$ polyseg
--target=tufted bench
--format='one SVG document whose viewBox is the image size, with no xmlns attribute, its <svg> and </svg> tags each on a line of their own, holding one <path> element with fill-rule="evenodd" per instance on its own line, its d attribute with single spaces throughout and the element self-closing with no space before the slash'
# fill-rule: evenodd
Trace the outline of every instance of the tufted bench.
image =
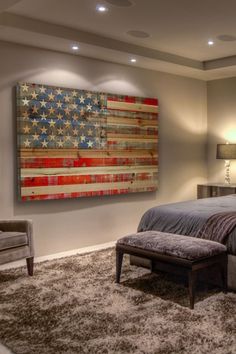
<svg viewBox="0 0 236 354">
<path fill-rule="evenodd" d="M 154 260 L 163 270 L 171 272 L 178 269 L 179 273 L 188 275 L 189 285 L 190 308 L 194 309 L 194 299 L 195 293 L 196 275 L 199 270 L 213 266 L 218 266 L 221 276 L 224 291 L 227 292 L 227 256 L 226 247 L 220 243 L 198 238 L 155 231 L 147 231 L 126 236 L 118 240 L 116 244 L 116 282 L 119 283 L 121 273 L 123 254 L 127 254 L 145 258 L 151 260 L 152 268 L 153 269 Z"/>
</svg>

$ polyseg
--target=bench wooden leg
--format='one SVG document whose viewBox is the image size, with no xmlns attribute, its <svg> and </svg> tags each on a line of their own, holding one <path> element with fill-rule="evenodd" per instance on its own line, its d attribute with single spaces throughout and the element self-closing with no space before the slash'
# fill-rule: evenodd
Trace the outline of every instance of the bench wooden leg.
<svg viewBox="0 0 236 354">
<path fill-rule="evenodd" d="M 116 249 L 116 283 L 119 283 L 120 281 L 121 270 L 122 268 L 123 254 L 124 254 L 122 250 Z"/>
<path fill-rule="evenodd" d="M 194 309 L 195 292 L 196 280 L 196 272 L 195 272 L 191 270 L 188 274 L 189 290 L 190 307 L 190 309 Z"/>
<path fill-rule="evenodd" d="M 27 267 L 28 273 L 29 276 L 33 276 L 34 259 L 34 258 L 35 257 L 28 257 L 30 258 L 26 258 Z"/>
</svg>

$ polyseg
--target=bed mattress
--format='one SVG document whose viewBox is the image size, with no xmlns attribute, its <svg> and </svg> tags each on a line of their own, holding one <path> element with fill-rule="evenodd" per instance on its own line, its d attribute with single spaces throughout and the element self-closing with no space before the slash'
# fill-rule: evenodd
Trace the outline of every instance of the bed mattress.
<svg viewBox="0 0 236 354">
<path fill-rule="evenodd" d="M 226 196 L 201 199 L 175 203 L 154 207 L 145 212 L 145 213 L 142 217 L 138 227 L 138 232 L 152 230 L 160 231 L 191 236 L 195 236 L 210 216 L 217 213 L 230 211 L 228 212 L 236 211 L 236 194 Z M 229 254 L 236 255 L 236 226 L 229 235 L 226 243 L 227 249 Z"/>
</svg>

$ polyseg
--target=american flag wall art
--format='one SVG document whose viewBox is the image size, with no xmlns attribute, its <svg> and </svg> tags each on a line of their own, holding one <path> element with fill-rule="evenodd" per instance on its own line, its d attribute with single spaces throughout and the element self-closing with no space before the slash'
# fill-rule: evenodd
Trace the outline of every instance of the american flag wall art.
<svg viewBox="0 0 236 354">
<path fill-rule="evenodd" d="M 143 98 L 73 89 L 26 83 L 18 83 L 17 88 L 17 128 L 18 150 L 19 194 L 20 201 L 74 198 L 88 196 L 97 196 L 141 192 L 155 191 L 157 187 L 158 157 L 158 101 L 154 98 Z"/>
</svg>

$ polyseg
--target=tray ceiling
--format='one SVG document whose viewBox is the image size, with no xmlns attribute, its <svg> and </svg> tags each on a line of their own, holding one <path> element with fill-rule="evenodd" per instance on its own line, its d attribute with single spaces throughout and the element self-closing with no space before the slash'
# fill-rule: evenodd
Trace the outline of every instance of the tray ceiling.
<svg viewBox="0 0 236 354">
<path fill-rule="evenodd" d="M 207 80 L 221 77 L 234 76 L 236 72 L 236 27 L 235 22 L 236 4 L 235 0 L 199 0 L 198 2 L 186 0 L 175 1 L 171 0 L 114 0 L 110 1 L 76 0 L 2 0 L 0 6 L 0 40 L 13 42 L 71 53 L 71 47 L 73 43 L 78 43 L 80 47 L 78 54 L 119 63 L 130 65 L 129 59 L 134 56 L 137 60 L 133 65 L 154 70 L 160 70 Z M 97 13 L 96 8 L 99 3 L 106 6 L 108 10 L 103 13 Z M 209 38 L 215 42 L 213 46 L 208 45 Z"/>
</svg>

